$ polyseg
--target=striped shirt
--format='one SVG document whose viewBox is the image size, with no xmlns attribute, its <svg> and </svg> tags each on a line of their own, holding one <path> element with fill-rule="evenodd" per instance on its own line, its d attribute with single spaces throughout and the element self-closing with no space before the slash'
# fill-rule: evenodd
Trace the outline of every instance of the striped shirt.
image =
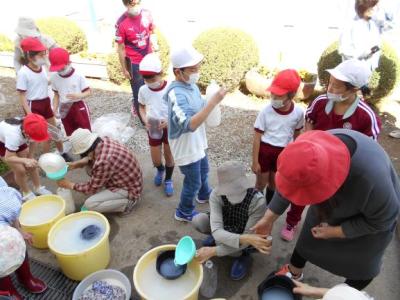
<svg viewBox="0 0 400 300">
<path fill-rule="evenodd" d="M 74 190 L 87 194 L 93 194 L 104 188 L 114 191 L 121 189 L 128 191 L 128 198 L 132 200 L 139 198 L 143 189 L 143 182 L 142 171 L 138 161 L 132 151 L 125 146 L 109 138 L 104 138 L 103 141 L 98 144 L 94 152 L 95 156 L 90 179 L 87 183 L 77 184 L 74 185 Z"/>
<path fill-rule="evenodd" d="M 11 225 L 18 219 L 21 209 L 22 201 L 22 197 L 20 193 L 16 189 L 9 187 L 2 177 L 0 177 L 0 225 Z"/>
<path fill-rule="evenodd" d="M 306 112 L 306 119 L 310 119 L 313 123 L 315 130 L 326 130 L 340 128 L 355 130 L 373 138 L 375 140 L 377 140 L 381 127 L 381 120 L 362 98 L 357 98 L 347 110 L 344 115 L 339 115 L 334 112 L 333 107 L 333 102 L 329 101 L 325 94 L 316 98 L 309 106 Z"/>
</svg>

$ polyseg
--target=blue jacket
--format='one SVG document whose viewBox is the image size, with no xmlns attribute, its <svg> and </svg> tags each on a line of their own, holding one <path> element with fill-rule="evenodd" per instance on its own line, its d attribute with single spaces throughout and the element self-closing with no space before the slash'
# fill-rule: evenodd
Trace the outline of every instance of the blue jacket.
<svg viewBox="0 0 400 300">
<path fill-rule="evenodd" d="M 205 101 L 202 97 L 199 89 L 196 84 L 189 84 L 178 81 L 173 81 L 167 90 L 164 95 L 164 99 L 168 104 L 168 139 L 178 139 L 183 133 L 191 132 L 190 125 L 191 117 L 203 109 L 205 105 Z"/>
</svg>

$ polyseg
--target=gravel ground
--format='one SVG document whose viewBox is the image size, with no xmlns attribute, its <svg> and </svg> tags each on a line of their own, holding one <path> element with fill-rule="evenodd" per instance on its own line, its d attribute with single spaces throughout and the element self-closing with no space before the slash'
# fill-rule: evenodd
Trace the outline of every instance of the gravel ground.
<svg viewBox="0 0 400 300">
<path fill-rule="evenodd" d="M 222 121 L 221 125 L 215 128 L 207 128 L 210 164 L 214 166 L 219 166 L 222 162 L 230 160 L 237 160 L 243 162 L 247 167 L 250 172 L 253 130 L 253 125 L 258 112 L 265 104 L 261 102 L 248 101 L 248 98 L 239 92 L 228 95 L 221 105 L 222 115 Z M 88 102 L 92 115 L 93 120 L 106 113 L 125 112 L 130 112 L 131 95 L 129 89 L 116 86 L 107 82 L 96 80 L 90 80 L 90 84 L 93 88 L 93 93 Z M 11 70 L 0 69 L 0 89 L 2 97 L 0 97 L 0 119 L 8 117 L 23 114 L 17 103 L 17 96 L 15 90 L 15 79 Z M 400 149 L 399 140 L 391 139 L 387 137 L 387 133 L 391 131 L 394 127 L 394 117 L 386 113 L 381 115 L 383 122 L 383 132 L 381 136 L 380 142 L 389 153 L 397 169 L 400 170 L 400 161 L 399 157 Z M 137 153 L 149 153 L 148 140 L 146 132 L 137 119 L 130 122 L 131 126 L 135 128 L 135 135 L 128 141 L 128 145 Z"/>
</svg>

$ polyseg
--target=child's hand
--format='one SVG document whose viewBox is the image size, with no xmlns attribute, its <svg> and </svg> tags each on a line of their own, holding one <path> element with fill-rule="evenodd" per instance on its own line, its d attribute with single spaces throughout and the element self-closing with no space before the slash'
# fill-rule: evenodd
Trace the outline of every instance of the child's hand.
<svg viewBox="0 0 400 300">
<path fill-rule="evenodd" d="M 33 234 L 28 232 L 23 231 L 21 230 L 20 232 L 24 240 L 30 245 L 34 244 L 33 243 Z"/>
<path fill-rule="evenodd" d="M 167 128 L 168 124 L 169 123 L 165 120 L 161 120 L 159 127 L 160 130 L 166 128 Z"/>
<path fill-rule="evenodd" d="M 70 93 L 72 94 L 67 94 L 66 97 L 68 100 L 81 100 L 83 97 L 82 93 Z"/>
<path fill-rule="evenodd" d="M 26 168 L 30 169 L 38 167 L 38 163 L 35 159 L 29 158 L 25 158 L 23 163 Z"/>
<path fill-rule="evenodd" d="M 254 162 L 252 165 L 252 171 L 256 174 L 262 173 L 261 172 L 261 168 L 259 163 L 258 162 Z"/>
<path fill-rule="evenodd" d="M 211 99 L 211 101 L 213 101 L 215 105 L 219 104 L 224 98 L 226 96 L 227 92 L 225 88 L 223 87 L 221 87 L 218 91 Z"/>
</svg>

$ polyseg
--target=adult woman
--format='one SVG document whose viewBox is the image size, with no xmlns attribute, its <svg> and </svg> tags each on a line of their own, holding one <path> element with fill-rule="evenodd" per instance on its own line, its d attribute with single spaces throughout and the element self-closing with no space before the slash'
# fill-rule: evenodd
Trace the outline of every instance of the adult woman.
<svg viewBox="0 0 400 300">
<path fill-rule="evenodd" d="M 29 138 L 35 142 L 41 142 L 49 140 L 48 125 L 46 121 L 42 116 L 35 114 L 29 114 L 22 119 L 7 119 L 1 122 L 0 123 L 0 159 L 6 163 L 14 173 L 15 180 L 22 192 L 24 201 L 29 200 L 39 195 L 52 194 L 45 187 L 40 185 L 40 180 L 36 160 L 32 158 L 32 154 L 29 150 L 28 143 Z M 28 174 L 30 174 L 33 182 L 33 192 L 28 185 Z"/>
<path fill-rule="evenodd" d="M 256 233 L 269 234 L 275 221 L 285 210 L 291 202 L 300 205 L 310 205 L 302 230 L 291 258 L 290 265 L 285 265 L 278 273 L 297 279 L 303 278 L 302 271 L 307 261 L 335 274 L 347 278 L 346 283 L 355 288 L 363 290 L 379 273 L 384 251 L 390 242 L 395 228 L 400 202 L 400 184 L 394 168 L 388 156 L 379 144 L 359 132 L 343 129 L 336 129 L 327 131 L 314 131 L 306 132 L 284 150 L 279 157 L 276 178 L 277 190 L 264 217 L 256 225 L 253 229 Z"/>
</svg>

